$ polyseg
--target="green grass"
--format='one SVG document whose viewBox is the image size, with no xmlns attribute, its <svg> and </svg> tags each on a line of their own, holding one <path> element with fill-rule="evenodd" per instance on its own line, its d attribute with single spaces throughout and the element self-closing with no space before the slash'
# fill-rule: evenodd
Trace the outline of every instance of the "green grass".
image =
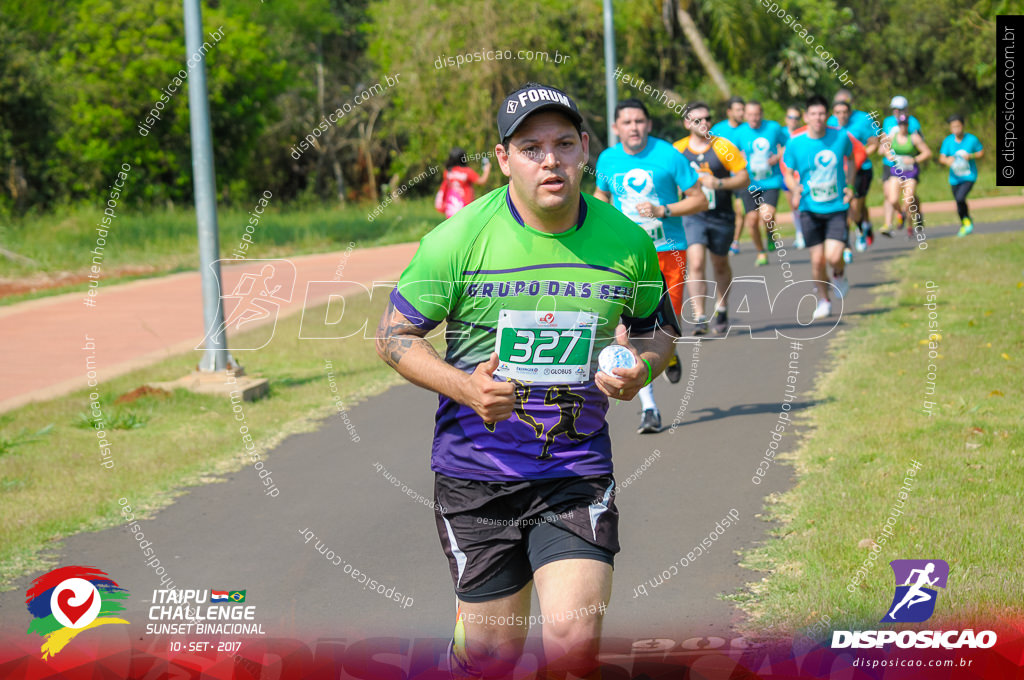
<svg viewBox="0 0 1024 680">
<path fill-rule="evenodd" d="M 88 390 L 0 414 L 0 589 L 22 574 L 49 567 L 53 559 L 41 551 L 59 538 L 118 524 L 120 508 L 118 499 L 123 497 L 146 514 L 168 504 L 189 485 L 217 481 L 224 473 L 250 466 L 229 399 L 177 390 L 171 396 L 149 395 L 128 404 L 114 405 L 115 398 L 149 382 L 174 380 L 188 373 L 197 360 L 192 352 L 98 385 L 104 418 L 115 423 L 105 431 L 114 465 L 113 469 L 102 468 L 96 430 L 81 418 L 89 406 Z M 268 450 L 290 433 L 313 430 L 318 420 L 338 413 L 328 382 L 327 359 L 333 363 L 332 373 L 345 408 L 402 380 L 376 357 L 373 341 L 358 336 L 342 341 L 298 340 L 300 315 L 278 321 L 276 333 L 268 345 L 259 351 L 234 353 L 250 375 L 270 378 L 270 394 L 259 401 L 244 403 L 245 420 L 260 450 Z M 341 333 L 357 330 L 356 318 L 370 319 L 370 330 L 383 309 L 383 297 L 374 302 L 353 299 L 345 311 L 354 325 Z M 258 346 L 265 340 L 264 331 L 254 329 L 258 341 L 249 341 L 244 333 L 231 340 L 235 347 Z M 274 453 L 267 461 L 267 469 L 274 470 Z"/>
<path fill-rule="evenodd" d="M 807 434 L 799 449 L 789 456 L 800 478 L 794 490 L 769 499 L 767 516 L 781 524 L 770 541 L 745 555 L 743 565 L 768 574 L 732 597 L 747 612 L 749 635 L 797 634 L 828 616 L 831 629 L 876 629 L 894 593 L 890 559 L 939 558 L 950 563 L 950 579 L 926 628 L 991 625 L 1024 615 L 1024 589 L 1019 558 L 1024 450 L 1020 378 L 1024 364 L 1024 246 L 1019 232 L 930 241 L 928 249 L 891 262 L 889 276 L 895 282 L 882 289 L 882 314 L 867 317 L 837 338 L 826 363 L 832 370 L 818 378 L 815 397 L 820 402 L 804 415 L 800 424 Z M 922 463 L 898 523 L 865 578 L 852 594 L 846 587 L 871 551 L 860 542 L 878 537 L 913 459 Z M 939 329 L 934 396 L 926 396 L 929 310 L 924 307 L 929 280 L 938 285 L 936 312 Z M 936 403 L 931 418 L 922 411 L 925 398 Z"/>
</svg>

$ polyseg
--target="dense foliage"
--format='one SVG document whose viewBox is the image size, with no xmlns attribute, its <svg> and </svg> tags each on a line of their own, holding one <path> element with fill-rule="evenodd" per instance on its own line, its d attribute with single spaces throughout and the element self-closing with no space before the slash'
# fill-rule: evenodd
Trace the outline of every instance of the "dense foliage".
<svg viewBox="0 0 1024 680">
<path fill-rule="evenodd" d="M 223 200 L 243 205 L 265 189 L 283 201 L 376 199 L 381 185 L 396 186 L 443 160 L 453 145 L 478 153 L 493 149 L 495 107 L 505 93 L 528 79 L 547 82 L 573 93 L 585 113 L 597 154 L 606 142 L 602 6 L 598 0 L 552 3 L 529 0 L 455 0 L 423 3 L 404 0 L 217 0 L 203 5 L 204 34 L 223 33 L 205 55 L 219 192 Z M 813 49 L 819 44 L 851 78 L 858 108 L 882 110 L 891 94 L 905 94 L 928 130 L 939 131 L 945 115 L 960 110 L 983 138 L 994 130 L 995 15 L 1022 12 L 1022 0 L 777 0 L 615 0 L 616 52 L 622 71 L 667 93 L 675 102 L 699 97 L 718 105 L 723 100 L 681 19 L 691 20 L 732 93 L 763 100 L 768 116 L 779 117 L 785 105 L 814 91 L 830 96 L 842 83 Z M 100 200 L 122 162 L 134 168 L 124 201 L 152 204 L 190 201 L 192 190 L 187 78 L 169 97 L 166 89 L 186 66 L 181 2 L 91 0 L 39 2 L 4 0 L 0 14 L 0 213 L 17 214 L 72 202 Z M 647 96 L 658 133 L 670 138 L 684 133 L 679 114 L 633 86 L 619 83 L 619 96 Z M 140 127 L 164 94 L 159 120 Z M 426 181 L 410 190 L 425 194 L 435 188 Z"/>
</svg>

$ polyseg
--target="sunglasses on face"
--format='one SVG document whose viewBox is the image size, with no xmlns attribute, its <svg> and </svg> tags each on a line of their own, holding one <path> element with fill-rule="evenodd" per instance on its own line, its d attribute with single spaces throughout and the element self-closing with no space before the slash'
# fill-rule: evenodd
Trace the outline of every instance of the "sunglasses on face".
<svg viewBox="0 0 1024 680">
<path fill-rule="evenodd" d="M 689 120 L 694 123 L 698 123 L 703 121 L 705 122 L 709 122 L 713 119 L 712 118 L 709 114 L 709 116 L 701 117 L 694 117 Z"/>
<path fill-rule="evenodd" d="M 795 120 L 800 118 L 800 116 L 798 115 L 787 115 L 786 118 L 789 119 Z"/>
</svg>

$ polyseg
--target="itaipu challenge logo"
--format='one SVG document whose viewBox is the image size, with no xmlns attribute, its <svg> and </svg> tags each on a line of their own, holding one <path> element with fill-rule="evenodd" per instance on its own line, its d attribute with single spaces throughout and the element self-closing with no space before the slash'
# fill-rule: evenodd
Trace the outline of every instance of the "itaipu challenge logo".
<svg viewBox="0 0 1024 680">
<path fill-rule="evenodd" d="M 41 647 L 42 659 L 57 655 L 78 633 L 107 624 L 126 624 L 130 622 L 112 615 L 124 610 L 124 602 L 130 594 L 99 568 L 84 566 L 68 566 L 56 569 L 35 579 L 26 593 L 26 602 L 29 613 L 34 617 L 27 630 L 28 635 L 34 633 L 46 638 Z"/>
<path fill-rule="evenodd" d="M 922 560 L 902 559 L 890 562 L 894 573 L 896 585 L 893 600 L 887 613 L 880 622 L 889 623 L 893 622 L 910 623 L 923 622 L 933 615 L 939 592 L 934 587 L 946 588 L 949 571 L 949 564 L 943 560 L 935 559 Z"/>
</svg>

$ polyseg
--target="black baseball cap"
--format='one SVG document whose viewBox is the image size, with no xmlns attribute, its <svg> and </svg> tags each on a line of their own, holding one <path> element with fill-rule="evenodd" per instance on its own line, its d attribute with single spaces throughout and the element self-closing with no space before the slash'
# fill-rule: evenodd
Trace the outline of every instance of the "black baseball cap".
<svg viewBox="0 0 1024 680">
<path fill-rule="evenodd" d="M 497 123 L 499 137 L 503 145 L 529 115 L 545 110 L 553 110 L 564 114 L 571 120 L 577 131 L 581 130 L 582 118 L 574 101 L 564 92 L 556 88 L 536 83 L 528 83 L 505 98 L 498 112 Z"/>
</svg>

